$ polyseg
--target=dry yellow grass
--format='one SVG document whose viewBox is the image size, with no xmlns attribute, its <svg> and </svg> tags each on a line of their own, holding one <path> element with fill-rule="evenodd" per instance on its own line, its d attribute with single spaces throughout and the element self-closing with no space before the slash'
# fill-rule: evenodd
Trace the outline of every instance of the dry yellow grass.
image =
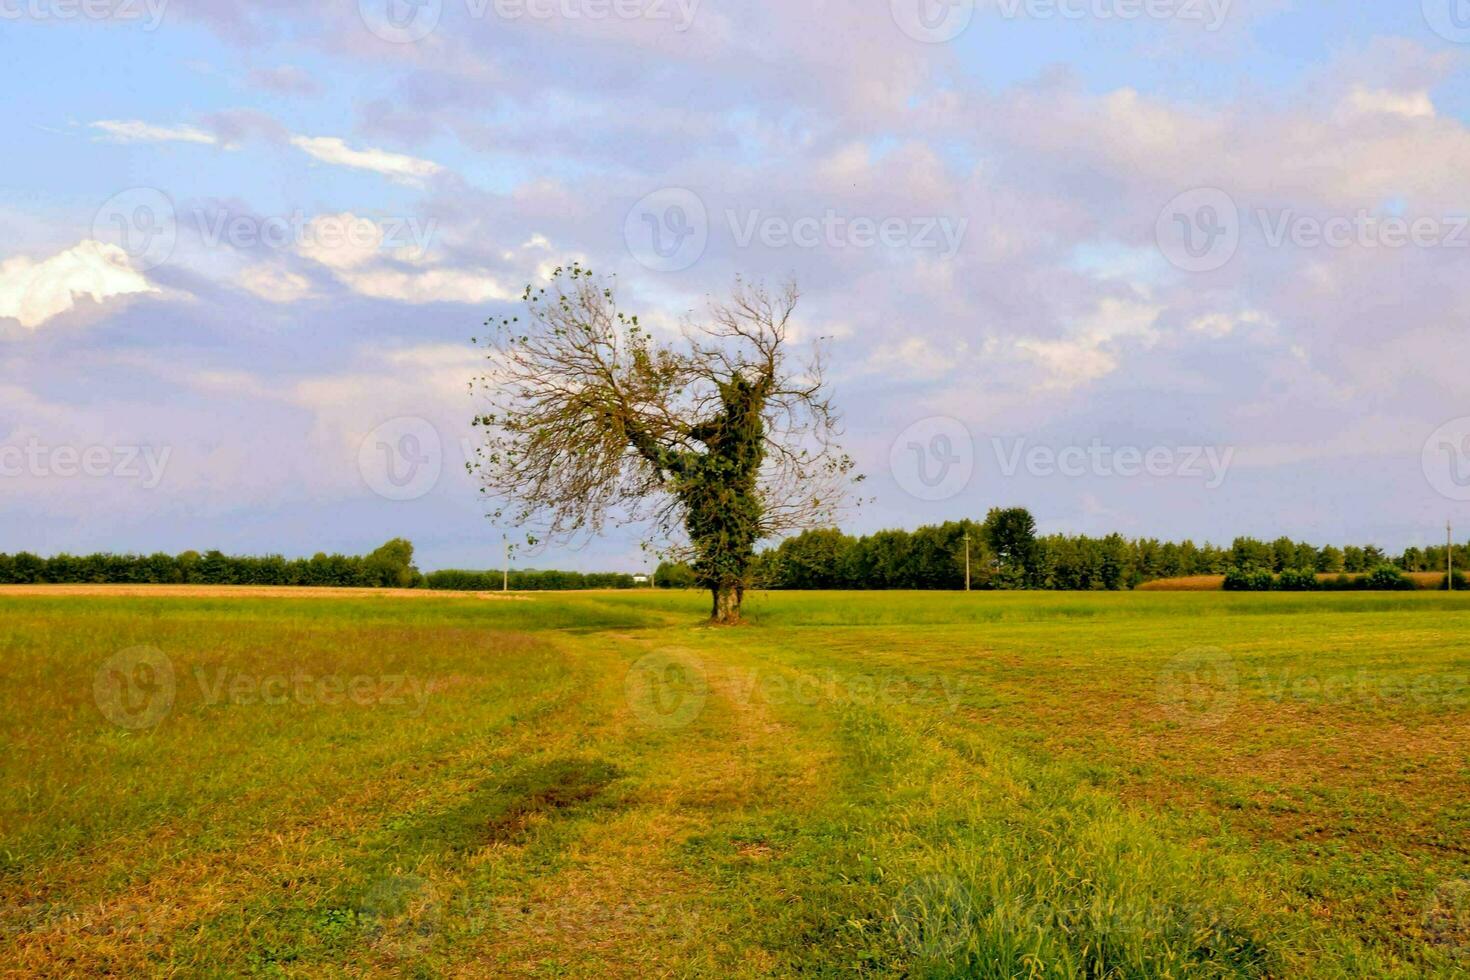
<svg viewBox="0 0 1470 980">
<path fill-rule="evenodd" d="M 1218 591 L 1223 589 L 1225 575 L 1201 575 L 1158 580 L 1142 584 L 1138 587 L 1138 591 Z M 1444 574 L 1440 572 L 1412 572 L 1405 575 L 1419 590 L 1438 590 L 1444 580 Z M 1340 576 L 1336 573 L 1317 574 L 1317 579 L 1324 582 L 1335 580 Z M 1349 573 L 1345 576 L 1351 580 L 1363 578 L 1366 573 Z"/>
<path fill-rule="evenodd" d="M 539 594 L 529 602 L 391 601 L 418 595 L 330 590 L 299 603 L 260 590 L 174 591 L 0 594 L 0 647 L 7 651 L 0 778 L 0 975 L 600 976 L 1259 977 L 1459 977 L 1470 943 L 1460 900 L 1470 876 L 1466 855 L 1470 597 L 1428 593 L 1273 595 L 751 593 L 746 629 L 704 627 L 704 597 L 686 592 Z M 269 698 L 272 678 L 293 678 L 289 697 Z M 120 674 L 118 655 L 154 651 Z"/>
</svg>

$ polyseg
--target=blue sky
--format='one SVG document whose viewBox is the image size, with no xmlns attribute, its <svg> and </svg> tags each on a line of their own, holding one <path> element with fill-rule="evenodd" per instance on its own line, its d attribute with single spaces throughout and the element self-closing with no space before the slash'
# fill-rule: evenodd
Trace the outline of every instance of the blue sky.
<svg viewBox="0 0 1470 980">
<path fill-rule="evenodd" d="M 484 366 L 468 339 L 554 265 L 575 259 L 617 276 L 622 304 L 671 338 L 739 276 L 800 282 L 802 336 L 829 335 L 835 392 L 872 500 L 850 518 L 856 531 L 980 514 L 993 505 L 1029 505 L 1044 529 L 1225 541 L 1239 533 L 1399 546 L 1436 540 L 1447 517 L 1467 522 L 1470 259 L 1470 13 L 1455 0 L 1350 5 L 1269 0 L 1003 0 L 723 3 L 701 0 L 367 0 L 347 2 L 104 0 L 90 20 L 65 0 L 0 1 L 0 58 L 26 95 L 0 104 L 9 149 L 0 197 L 0 476 L 6 517 L 0 550 L 362 551 L 395 534 L 413 538 L 424 567 L 494 565 L 502 540 L 463 465 L 476 406 L 465 386 Z M 538 565 L 617 569 L 642 563 L 636 528 L 526 559 Z M 645 236 L 675 220 L 699 232 L 661 260 Z M 389 2 L 414 37 L 383 37 Z"/>
</svg>

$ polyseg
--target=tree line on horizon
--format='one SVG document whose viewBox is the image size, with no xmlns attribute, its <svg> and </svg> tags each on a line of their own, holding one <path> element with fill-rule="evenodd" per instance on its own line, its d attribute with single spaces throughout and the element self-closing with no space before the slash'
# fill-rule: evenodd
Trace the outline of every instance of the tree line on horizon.
<svg viewBox="0 0 1470 980">
<path fill-rule="evenodd" d="M 218 550 L 186 551 L 176 555 L 161 552 L 147 555 L 102 553 L 83 555 L 58 554 L 44 558 L 28 552 L 0 555 L 0 584 L 172 584 L 403 588 L 417 587 L 424 578 L 413 564 L 413 544 L 404 538 L 394 538 L 365 556 L 318 553 L 309 558 L 287 559 L 280 555 L 230 556 Z"/>
<path fill-rule="evenodd" d="M 0 555 L 0 584 L 154 584 L 237 585 L 344 588 L 420 588 L 432 590 L 490 591 L 501 589 L 506 581 L 501 571 L 442 570 L 423 574 L 413 563 L 413 544 L 397 537 L 365 556 L 318 553 L 310 558 L 288 559 L 280 555 L 230 556 L 218 550 L 188 551 L 175 555 L 162 552 L 148 555 L 102 553 L 43 557 L 27 552 Z M 513 568 L 509 575 L 509 587 L 517 591 L 545 591 L 593 588 L 634 588 L 637 584 L 632 574 L 617 572 L 585 572 Z"/>
<path fill-rule="evenodd" d="M 1282 537 L 1271 542 L 1240 536 L 1228 547 L 1122 536 L 1038 535 L 1034 518 L 1025 508 L 995 508 L 982 521 L 960 520 L 908 530 L 886 530 L 854 536 L 833 528 L 805 531 L 756 554 L 750 586 L 769 589 L 958 590 L 965 586 L 965 536 L 969 537 L 971 585 L 981 590 L 1123 591 L 1151 581 L 1202 575 L 1230 575 L 1237 588 L 1262 589 L 1271 581 L 1304 584 L 1308 575 L 1366 575 L 1388 567 L 1404 573 L 1444 571 L 1446 546 L 1411 547 L 1392 557 L 1376 546 L 1319 546 Z M 402 588 L 469 591 L 498 591 L 505 582 L 502 571 L 446 569 L 423 574 L 413 565 L 413 543 L 397 537 L 365 556 L 318 553 L 310 558 L 228 556 L 217 550 L 181 553 L 68 555 L 0 554 L 0 584 L 171 584 Z M 638 584 L 630 573 L 512 569 L 508 585 L 515 591 L 635 588 Z M 697 578 L 687 564 L 666 562 L 658 567 L 654 583 L 665 588 L 695 588 Z M 1470 568 L 1470 543 L 1455 548 Z"/>
<path fill-rule="evenodd" d="M 59 555 L 43 557 L 26 552 L 0 555 L 0 584 L 170 584 L 288 586 L 344 588 L 422 588 L 432 590 L 488 591 L 503 588 L 503 572 L 446 570 L 422 574 L 413 564 L 413 544 L 398 537 L 365 556 L 318 553 L 310 558 L 288 559 L 280 555 L 231 556 L 217 550 L 184 553 Z M 519 591 L 572 590 L 586 588 L 634 588 L 637 583 L 629 573 L 515 569 L 509 574 L 509 588 Z"/>
<path fill-rule="evenodd" d="M 1367 574 L 1388 565 L 1404 573 L 1443 571 L 1447 547 L 1411 547 L 1393 557 L 1376 545 L 1318 546 L 1284 537 L 1270 542 L 1242 535 L 1228 547 L 1145 538 L 1130 539 L 1116 533 L 1100 537 L 1062 534 L 1037 535 L 1035 519 L 1025 508 L 995 508 L 982 521 L 958 520 L 906 530 L 885 530 L 856 537 L 834 528 L 806 531 L 757 554 L 753 586 L 775 589 L 958 590 L 965 587 L 965 538 L 968 534 L 972 588 L 983 590 L 1032 589 L 1066 591 L 1123 590 L 1156 580 L 1236 573 L 1277 576 L 1283 573 Z M 667 562 L 657 569 L 656 585 L 685 588 L 692 582 L 686 568 Z M 1469 544 L 1455 549 L 1470 561 Z"/>
</svg>

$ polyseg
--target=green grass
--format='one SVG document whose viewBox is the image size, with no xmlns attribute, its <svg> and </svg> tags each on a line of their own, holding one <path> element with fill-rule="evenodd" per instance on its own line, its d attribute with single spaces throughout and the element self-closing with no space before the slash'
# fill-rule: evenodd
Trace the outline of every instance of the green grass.
<svg viewBox="0 0 1470 980">
<path fill-rule="evenodd" d="M 444 597 L 285 599 L 0 596 L 0 731 L 0 970 L 19 974 L 652 976 L 1337 977 L 1463 976 L 1470 967 L 1470 597 L 1439 594 L 751 594 L 746 628 L 705 629 L 700 595 L 583 593 L 508 601 Z"/>
</svg>

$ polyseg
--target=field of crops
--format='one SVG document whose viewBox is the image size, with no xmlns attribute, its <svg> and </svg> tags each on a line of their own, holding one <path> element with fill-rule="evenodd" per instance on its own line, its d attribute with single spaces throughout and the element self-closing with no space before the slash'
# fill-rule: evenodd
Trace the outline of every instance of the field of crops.
<svg viewBox="0 0 1470 980">
<path fill-rule="evenodd" d="M 1470 968 L 1470 596 L 1459 594 L 751 594 L 745 628 L 706 629 L 703 595 L 581 592 L 507 601 L 448 595 L 105 595 L 1 594 L 0 971 L 18 974 L 625 976 L 1461 976 Z"/>
</svg>

